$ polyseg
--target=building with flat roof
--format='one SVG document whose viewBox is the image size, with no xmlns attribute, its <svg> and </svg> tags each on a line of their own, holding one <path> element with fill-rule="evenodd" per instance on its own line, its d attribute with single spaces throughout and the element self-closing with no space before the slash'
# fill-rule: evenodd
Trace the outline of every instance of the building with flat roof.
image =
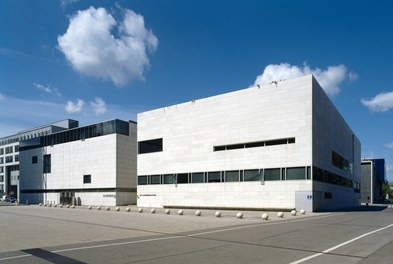
<svg viewBox="0 0 393 264">
<path fill-rule="evenodd" d="M 57 122 L 42 126 L 22 131 L 12 135 L 0 138 L 0 195 L 8 194 L 18 200 L 19 200 L 19 148 L 20 141 L 37 138 L 41 136 L 48 135 L 60 131 L 76 127 L 78 127 L 78 121 L 69 119 L 65 119 Z"/>
<path fill-rule="evenodd" d="M 381 158 L 377 159 L 370 158 L 366 158 L 361 160 L 361 202 L 366 204 L 370 203 L 371 204 L 380 202 L 386 198 L 382 196 L 382 185 L 386 180 L 385 171 L 386 173 L 385 163 L 385 159 Z"/>
<path fill-rule="evenodd" d="M 20 190 L 22 202 L 52 204 L 97 205 L 111 206 L 132 204 L 136 202 L 136 168 L 137 164 L 136 153 L 136 123 L 132 121 L 124 121 L 116 119 L 87 126 L 79 127 L 26 140 L 20 142 L 19 154 L 20 164 Z"/>
<path fill-rule="evenodd" d="M 281 210 L 302 209 L 310 211 L 319 211 L 358 206 L 360 202 L 360 142 L 312 75 L 297 78 L 260 85 L 237 91 L 149 111 L 138 114 L 138 206 L 157 207 L 219 208 L 254 209 L 277 209 Z"/>
</svg>

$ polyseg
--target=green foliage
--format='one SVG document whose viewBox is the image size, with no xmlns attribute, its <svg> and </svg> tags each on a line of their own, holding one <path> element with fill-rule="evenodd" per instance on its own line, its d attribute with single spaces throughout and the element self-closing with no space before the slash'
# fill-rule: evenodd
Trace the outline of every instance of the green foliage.
<svg viewBox="0 0 393 264">
<path fill-rule="evenodd" d="M 385 198 L 386 194 L 389 194 L 389 197 L 392 198 L 393 198 L 393 190 L 391 189 L 389 184 L 387 183 L 389 182 L 384 182 L 381 187 L 381 191 L 384 198 Z"/>
</svg>

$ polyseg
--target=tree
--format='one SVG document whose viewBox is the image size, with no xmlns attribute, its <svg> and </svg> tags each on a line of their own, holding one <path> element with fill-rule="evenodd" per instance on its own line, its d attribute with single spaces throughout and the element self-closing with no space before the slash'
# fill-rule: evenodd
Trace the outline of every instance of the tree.
<svg viewBox="0 0 393 264">
<path fill-rule="evenodd" d="M 381 189 L 381 191 L 384 199 L 386 196 L 387 193 L 389 196 L 389 198 L 393 198 L 393 188 L 392 190 L 388 182 L 386 181 L 382 184 Z"/>
</svg>

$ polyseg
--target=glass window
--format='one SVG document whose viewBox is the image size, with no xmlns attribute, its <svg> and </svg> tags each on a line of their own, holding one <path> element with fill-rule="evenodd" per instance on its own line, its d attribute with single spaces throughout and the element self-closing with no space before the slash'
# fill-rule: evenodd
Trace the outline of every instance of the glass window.
<svg viewBox="0 0 393 264">
<path fill-rule="evenodd" d="M 246 148 L 263 147 L 265 144 L 265 142 L 263 141 L 259 142 L 247 143 L 245 145 Z"/>
<path fill-rule="evenodd" d="M 0 182 L 4 182 L 4 176 L 2 174 L 0 177 Z"/>
<path fill-rule="evenodd" d="M 148 177 L 146 176 L 138 176 L 138 185 L 147 185 L 148 183 Z"/>
<path fill-rule="evenodd" d="M 160 139 L 156 139 L 143 141 L 138 142 L 138 154 L 142 154 L 155 152 L 159 152 L 163 151 L 163 140 L 161 137 Z"/>
<path fill-rule="evenodd" d="M 15 148 L 15 152 L 19 152 L 19 145 L 16 145 Z"/>
<path fill-rule="evenodd" d="M 4 149 L 2 148 L 0 148 L 0 155 L 3 155 L 4 153 Z"/>
<path fill-rule="evenodd" d="M 32 164 L 36 164 L 38 161 L 38 157 L 36 156 L 32 156 Z"/>
<path fill-rule="evenodd" d="M 265 142 L 265 145 L 268 146 L 276 145 L 287 144 L 287 139 L 279 139 L 275 140 L 270 140 Z"/>
<path fill-rule="evenodd" d="M 265 169 L 264 172 L 264 180 L 267 181 L 275 181 L 280 180 L 280 169 L 278 168 L 274 169 Z"/>
<path fill-rule="evenodd" d="M 4 162 L 4 158 L 2 157 L 0 157 L 0 164 L 3 164 Z"/>
<path fill-rule="evenodd" d="M 239 171 L 226 171 L 225 174 L 225 181 L 228 182 L 239 182 Z"/>
<path fill-rule="evenodd" d="M 15 155 L 15 162 L 18 162 L 19 160 L 19 155 L 17 155 L 19 154 Z"/>
<path fill-rule="evenodd" d="M 166 174 L 164 175 L 163 176 L 163 184 L 172 184 L 175 182 L 175 178 L 174 176 L 176 175 L 172 174 Z"/>
<path fill-rule="evenodd" d="M 177 183 L 180 184 L 184 183 L 188 183 L 188 173 L 179 173 L 181 174 L 177 174 Z"/>
<path fill-rule="evenodd" d="M 228 150 L 236 149 L 240 149 L 244 148 L 244 144 L 236 144 L 232 145 L 229 145 L 225 148 Z"/>
<path fill-rule="evenodd" d="M 90 184 L 91 182 L 91 175 L 84 175 L 83 178 L 83 183 L 86 184 Z"/>
<path fill-rule="evenodd" d="M 225 150 L 225 146 L 215 146 L 214 149 L 214 151 L 221 151 Z"/>
<path fill-rule="evenodd" d="M 0 168 L 0 173 L 3 173 L 4 171 L 4 167 L 2 165 Z"/>
<path fill-rule="evenodd" d="M 219 172 L 208 172 L 207 177 L 208 177 L 208 181 L 209 183 L 212 182 L 221 182 L 221 173 Z"/>
<path fill-rule="evenodd" d="M 162 183 L 160 181 L 161 176 L 159 175 L 153 175 L 149 176 L 151 177 L 151 184 L 158 184 Z"/>
<path fill-rule="evenodd" d="M 10 163 L 13 162 L 13 156 L 8 156 L 4 157 L 6 158 L 6 163 Z"/>
<path fill-rule="evenodd" d="M 286 175 L 286 179 L 289 180 L 304 180 L 305 178 L 305 167 L 299 167 L 295 168 L 287 168 Z"/>
<path fill-rule="evenodd" d="M 259 181 L 260 179 L 260 174 L 258 169 L 254 169 L 252 170 L 244 170 L 244 181 Z"/>
<path fill-rule="evenodd" d="M 49 154 L 47 154 L 43 156 L 43 173 L 51 173 L 51 155 Z"/>
<path fill-rule="evenodd" d="M 194 183 L 203 183 L 204 181 L 204 173 L 202 172 L 198 173 L 192 173 L 191 176 L 191 182 Z"/>
</svg>

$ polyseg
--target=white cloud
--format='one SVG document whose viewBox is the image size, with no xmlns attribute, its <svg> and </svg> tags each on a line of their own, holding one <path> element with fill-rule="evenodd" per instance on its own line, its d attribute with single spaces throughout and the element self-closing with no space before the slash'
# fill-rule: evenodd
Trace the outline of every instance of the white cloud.
<svg viewBox="0 0 393 264">
<path fill-rule="evenodd" d="M 340 91 L 339 85 L 346 79 L 352 81 L 358 78 L 357 74 L 353 72 L 348 72 L 348 71 L 345 65 L 329 66 L 326 70 L 322 70 L 319 68 L 311 69 L 306 63 L 301 67 L 287 63 L 282 63 L 280 64 L 271 64 L 265 67 L 263 73 L 256 78 L 254 85 L 261 84 L 267 84 L 273 81 L 278 81 L 301 76 L 311 74 L 316 78 L 319 83 L 328 95 L 332 96 L 338 94 Z"/>
<path fill-rule="evenodd" d="M 6 98 L 5 95 L 4 96 L 1 92 L 0 95 L 0 100 L 2 100 Z"/>
<path fill-rule="evenodd" d="M 80 0 L 60 0 L 60 3 L 63 8 L 64 8 L 69 5 L 75 3 L 79 1 Z"/>
<path fill-rule="evenodd" d="M 385 147 L 393 149 L 393 142 L 385 144 Z"/>
<path fill-rule="evenodd" d="M 94 111 L 96 115 L 100 115 L 105 113 L 106 111 L 107 113 L 106 104 L 103 100 L 104 99 L 98 98 L 100 97 L 95 97 L 93 101 L 90 102 L 91 106 L 92 106 Z"/>
<path fill-rule="evenodd" d="M 75 103 L 71 101 L 68 101 L 65 107 L 65 110 L 69 113 L 77 113 L 82 111 L 83 107 L 85 102 L 83 100 L 79 99 L 77 99 L 77 101 Z"/>
<path fill-rule="evenodd" d="M 38 89 L 50 94 L 54 94 L 58 96 L 61 96 L 61 94 L 58 88 L 54 87 L 51 87 L 51 85 L 46 85 L 34 83 L 32 84 Z"/>
<path fill-rule="evenodd" d="M 361 101 L 364 106 L 368 107 L 369 110 L 373 112 L 385 112 L 393 108 L 393 92 L 388 92 L 384 93 L 381 93 L 370 99 L 362 99 Z"/>
<path fill-rule="evenodd" d="M 65 34 L 58 37 L 59 48 L 76 71 L 87 75 L 105 79 L 110 79 L 115 85 L 120 86 L 124 85 L 133 79 L 137 79 L 144 80 L 144 71 L 150 64 L 146 51 L 155 51 L 158 45 L 158 39 L 152 32 L 145 27 L 143 16 L 137 14 L 131 10 L 127 9 L 122 10 L 124 15 L 122 22 L 117 20 L 103 8 L 98 8 L 90 7 L 89 9 L 77 12 L 70 20 L 68 28 Z M 112 34 L 112 30 L 116 30 L 118 37 Z"/>
</svg>

